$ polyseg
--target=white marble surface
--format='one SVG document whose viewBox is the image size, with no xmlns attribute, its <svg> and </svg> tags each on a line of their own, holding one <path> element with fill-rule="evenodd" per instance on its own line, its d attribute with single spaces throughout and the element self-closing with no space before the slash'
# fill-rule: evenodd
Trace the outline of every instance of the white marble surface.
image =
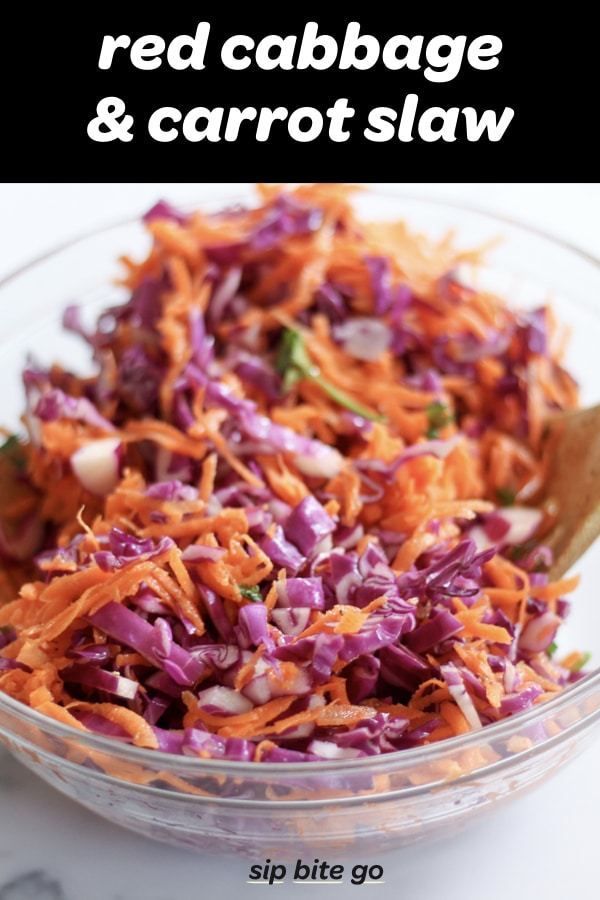
<svg viewBox="0 0 600 900">
<path fill-rule="evenodd" d="M 220 898 L 271 896 L 271 891 L 300 899 L 336 893 L 336 887 L 287 885 L 274 888 L 247 885 L 248 865 L 245 861 L 198 856 L 150 842 L 112 826 L 54 792 L 0 750 L 0 900 L 194 900 L 209 895 Z M 421 900 L 425 898 L 507 900 L 527 898 L 594 900 L 600 893 L 600 878 L 597 867 L 600 796 L 599 744 L 533 793 L 500 810 L 477 827 L 431 847 L 417 847 L 369 861 L 384 865 L 386 885 L 355 888 L 364 897 Z M 159 195 L 175 199 L 198 193 L 198 185 L 172 184 L 52 185 L 0 184 L 0 276 L 38 253 L 86 229 L 140 210 Z M 600 255 L 600 185 L 519 185 L 441 184 L 437 185 L 401 185 L 412 193 L 433 193 L 487 207 L 537 224 Z"/>
</svg>

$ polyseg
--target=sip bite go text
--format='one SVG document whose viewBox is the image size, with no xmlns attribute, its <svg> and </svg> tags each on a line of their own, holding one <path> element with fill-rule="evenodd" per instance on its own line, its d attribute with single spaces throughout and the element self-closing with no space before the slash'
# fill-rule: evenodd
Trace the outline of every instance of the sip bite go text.
<svg viewBox="0 0 600 900">
<path fill-rule="evenodd" d="M 250 869 L 247 883 L 275 885 L 284 881 L 291 875 L 293 883 L 304 883 L 343 882 L 346 872 L 344 864 L 332 864 L 315 858 L 312 863 L 305 863 L 301 858 L 296 861 L 294 868 L 281 863 L 274 863 L 271 859 L 267 858 L 264 863 L 253 864 Z M 348 871 L 349 883 L 354 885 L 373 884 L 383 884 L 383 867 L 378 864 L 373 865 L 360 863 L 354 865 Z"/>
</svg>

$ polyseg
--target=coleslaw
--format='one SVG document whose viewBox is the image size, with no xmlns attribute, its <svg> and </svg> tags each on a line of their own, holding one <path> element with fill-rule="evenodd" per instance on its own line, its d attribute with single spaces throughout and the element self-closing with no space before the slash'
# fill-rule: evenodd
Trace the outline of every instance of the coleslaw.
<svg viewBox="0 0 600 900">
<path fill-rule="evenodd" d="M 577 579 L 549 582 L 550 552 L 542 541 L 556 514 L 542 498 L 550 451 L 543 428 L 548 415 L 577 406 L 577 385 L 561 365 L 561 334 L 550 309 L 512 310 L 503 300 L 466 284 L 459 268 L 481 254 L 457 250 L 450 236 L 436 241 L 411 233 L 403 223 L 362 223 L 352 209 L 352 187 L 319 183 L 295 188 L 261 184 L 256 207 L 186 214 L 161 201 L 144 217 L 153 245 L 144 261 L 123 260 L 130 299 L 88 327 L 76 306 L 65 310 L 64 325 L 88 342 L 97 371 L 91 378 L 29 362 L 24 372 L 26 438 L 9 437 L 0 451 L 2 592 L 0 611 L 0 689 L 60 722 L 152 749 L 200 757 L 280 762 L 354 758 L 419 746 L 474 730 L 539 704 L 579 677 L 586 658 L 576 653 L 556 660 L 555 638 Z"/>
</svg>

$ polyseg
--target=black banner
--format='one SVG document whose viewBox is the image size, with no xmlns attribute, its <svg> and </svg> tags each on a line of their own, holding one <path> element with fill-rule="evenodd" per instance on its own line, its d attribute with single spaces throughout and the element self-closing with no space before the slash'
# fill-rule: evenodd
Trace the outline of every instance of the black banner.
<svg viewBox="0 0 600 900">
<path fill-rule="evenodd" d="M 469 19 L 439 15 L 428 5 L 425 15 L 403 12 L 379 18 L 348 6 L 344 16 L 319 15 L 318 8 L 303 8 L 303 16 L 250 15 L 233 7 L 210 16 L 207 6 L 175 3 L 171 13 L 159 17 L 141 10 L 135 14 L 105 5 L 90 23 L 86 17 L 69 27 L 56 16 L 34 14 L 26 24 L 5 24 L 3 36 L 4 102 L 1 130 L 6 177 L 15 180 L 237 180 L 516 180 L 521 181 L 570 180 L 575 164 L 577 179 L 594 177 L 596 166 L 593 142 L 589 137 L 593 55 L 587 55 L 581 26 L 572 33 L 564 22 L 551 27 L 514 25 L 497 15 Z"/>
</svg>

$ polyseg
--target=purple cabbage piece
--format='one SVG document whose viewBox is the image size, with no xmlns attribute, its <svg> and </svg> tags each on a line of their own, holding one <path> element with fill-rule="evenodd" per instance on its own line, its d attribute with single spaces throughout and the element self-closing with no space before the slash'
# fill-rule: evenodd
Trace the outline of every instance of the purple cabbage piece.
<svg viewBox="0 0 600 900">
<path fill-rule="evenodd" d="M 556 612 L 559 617 L 564 620 L 568 617 L 571 611 L 572 606 L 571 602 L 561 597 L 557 602 L 556 607 Z"/>
<path fill-rule="evenodd" d="M 331 676 L 333 667 L 344 645 L 344 637 L 340 635 L 318 634 L 313 636 L 302 638 L 291 643 L 278 646 L 273 653 L 274 658 L 284 661 L 295 662 L 299 664 L 308 663 L 310 671 L 316 683 L 325 683 Z"/>
<path fill-rule="evenodd" d="M 432 732 L 446 723 L 441 717 L 435 717 L 430 720 L 406 732 L 402 740 L 400 740 L 396 746 L 397 750 L 410 749 L 420 746 L 423 742 L 428 739 Z"/>
<path fill-rule="evenodd" d="M 356 546 L 360 540 L 364 535 L 364 527 L 359 523 L 353 526 L 349 526 L 339 525 L 333 536 L 333 541 L 335 548 L 345 549 L 349 550 Z"/>
<path fill-rule="evenodd" d="M 180 698 L 183 690 L 182 686 L 177 684 L 165 671 L 159 671 L 154 673 L 146 679 L 144 684 L 145 688 L 149 688 L 157 691 L 171 698 L 176 699 Z"/>
<path fill-rule="evenodd" d="M 535 587 L 544 586 L 549 583 L 549 575 L 545 572 L 534 572 L 530 574 L 529 581 L 530 585 Z M 544 601 L 534 601 L 540 604 L 537 611 L 541 611 L 547 607 Z M 530 603 L 536 599 L 530 597 L 528 603 Z"/>
<path fill-rule="evenodd" d="M 345 672 L 346 678 L 346 685 L 349 698 L 351 703 L 358 703 L 375 695 L 380 669 L 380 662 L 379 658 L 373 655 L 365 655 L 357 658 L 348 668 Z"/>
<path fill-rule="evenodd" d="M 29 356 L 27 362 L 22 374 L 22 379 L 27 395 L 33 390 L 42 391 L 46 389 L 50 386 L 49 373 L 47 369 L 43 369 Z"/>
<path fill-rule="evenodd" d="M 168 278 L 164 276 L 158 279 L 147 277 L 135 288 L 128 303 L 116 311 L 119 318 L 127 318 L 133 325 L 150 330 L 154 330 L 162 311 L 161 299 L 164 292 L 169 288 Z"/>
<path fill-rule="evenodd" d="M 242 651 L 238 646 L 231 644 L 224 644 L 209 644 L 197 645 L 189 648 L 191 655 L 198 660 L 216 670 L 225 671 L 237 665 L 242 659 Z"/>
<path fill-rule="evenodd" d="M 408 720 L 400 717 L 391 717 L 387 714 L 379 713 L 374 716 L 359 723 L 351 729 L 332 731 L 329 739 L 333 740 L 338 747 L 345 749 L 351 748 L 359 751 L 364 755 L 374 755 L 384 752 L 394 751 L 405 734 L 408 724 Z"/>
<path fill-rule="evenodd" d="M 445 334 L 441 334 L 433 343 L 431 347 L 431 356 L 437 370 L 444 375 L 459 375 L 470 378 L 475 378 L 475 369 L 474 364 L 476 360 L 465 361 L 456 359 L 449 351 L 450 347 L 450 338 Z M 470 357 L 477 355 L 477 351 L 481 352 L 481 348 L 469 338 L 465 334 L 464 339 L 469 347 L 463 351 Z"/>
<path fill-rule="evenodd" d="M 500 712 L 503 716 L 512 715 L 527 709 L 531 708 L 535 701 L 543 692 L 543 688 L 537 684 L 533 683 L 528 685 L 519 692 L 505 696 L 501 702 L 500 707 Z"/>
<path fill-rule="evenodd" d="M 388 599 L 387 609 L 391 612 L 408 614 L 405 631 L 415 627 L 414 612 L 414 604 L 407 602 L 412 595 L 398 591 L 399 579 L 390 567 L 381 547 L 371 543 L 359 558 L 356 553 L 332 553 L 330 557 L 330 569 L 332 585 L 338 602 L 364 607 L 374 600 L 384 596 Z"/>
<path fill-rule="evenodd" d="M 145 613 L 153 615 L 169 615 L 172 611 L 149 590 L 145 589 L 141 589 L 136 595 L 132 597 L 130 602 Z"/>
<path fill-rule="evenodd" d="M 398 589 L 399 580 L 387 562 L 381 551 L 371 544 L 357 563 L 363 579 L 361 584 L 357 586 L 351 594 L 353 603 L 360 607 L 364 607 L 374 600 L 385 596 L 388 602 L 387 607 L 395 612 L 401 612 L 407 614 L 405 631 L 415 628 L 414 605 L 407 602 L 408 597 L 404 597 Z M 373 565 L 370 561 L 371 557 L 377 559 Z"/>
<path fill-rule="evenodd" d="M 233 367 L 234 371 L 243 382 L 259 390 L 271 402 L 275 402 L 281 395 L 281 377 L 265 361 L 260 358 L 240 350 L 236 355 L 236 360 Z"/>
<path fill-rule="evenodd" d="M 383 617 L 371 615 L 359 633 L 344 635 L 344 645 L 340 652 L 340 658 L 345 661 L 350 661 L 364 655 L 368 655 L 394 644 L 407 628 L 410 628 L 415 619 L 405 615 L 390 615 Z"/>
<path fill-rule="evenodd" d="M 226 759 L 233 761 L 246 762 L 252 760 L 254 756 L 255 744 L 249 740 L 230 738 L 223 738 L 219 736 L 197 728 L 185 729 L 183 737 L 182 749 L 183 755 Z"/>
<path fill-rule="evenodd" d="M 435 369 L 427 369 L 414 375 L 406 377 L 405 381 L 408 386 L 424 392 L 431 393 L 441 396 L 443 393 L 443 384 L 439 374 Z"/>
<path fill-rule="evenodd" d="M 198 366 L 201 371 L 206 372 L 213 361 L 214 355 L 214 344 L 215 340 L 213 336 L 207 333 L 204 315 L 198 310 L 193 310 L 190 314 L 190 341 L 192 348 L 194 363 Z"/>
<path fill-rule="evenodd" d="M 207 315 L 209 324 L 215 328 L 225 317 L 236 317 L 236 308 L 240 300 L 238 293 L 241 284 L 242 270 L 240 266 L 233 266 L 226 270 L 218 277 L 208 306 Z"/>
<path fill-rule="evenodd" d="M 117 527 L 113 527 L 110 531 L 108 537 L 108 542 L 110 550 L 116 557 L 120 558 L 133 559 L 152 552 L 155 548 L 152 539 L 148 538 L 144 539 L 138 538 L 123 531 Z"/>
<path fill-rule="evenodd" d="M 331 322 L 338 323 L 343 322 L 347 315 L 348 311 L 344 297 L 340 290 L 329 282 L 324 282 L 317 290 L 315 296 L 315 303 L 318 310 L 326 315 Z"/>
<path fill-rule="evenodd" d="M 108 549 L 101 549 L 93 554 L 93 558 L 97 565 L 105 571 L 113 571 L 129 563 L 134 560 L 149 559 L 161 554 L 175 546 L 171 538 L 163 537 L 155 544 L 151 538 L 141 539 L 127 533 L 114 526 L 108 534 Z"/>
<path fill-rule="evenodd" d="M 335 523 L 318 501 L 312 495 L 308 495 L 293 510 L 286 522 L 284 528 L 287 539 L 294 543 L 305 556 L 312 553 L 319 542 L 334 531 Z"/>
<path fill-rule="evenodd" d="M 36 416 L 45 422 L 55 421 L 62 418 L 77 420 L 105 431 L 112 432 L 116 431 L 114 425 L 100 414 L 90 400 L 84 397 L 71 397 L 58 388 L 51 388 L 40 397 L 34 412 Z"/>
<path fill-rule="evenodd" d="M 311 614 L 311 609 L 305 606 L 300 608 L 275 608 L 271 613 L 271 618 L 273 622 L 280 630 L 284 635 L 298 635 L 308 627 Z"/>
<path fill-rule="evenodd" d="M 222 598 L 218 597 L 213 591 L 203 585 L 199 585 L 199 593 L 211 621 L 222 640 L 228 643 L 233 643 L 234 637 L 233 627 L 230 622 L 226 614 Z"/>
<path fill-rule="evenodd" d="M 183 391 L 179 390 L 175 390 L 174 395 L 172 414 L 174 423 L 182 432 L 187 432 L 195 423 L 195 419 L 192 413 L 189 402 Z"/>
<path fill-rule="evenodd" d="M 486 698 L 486 693 L 485 688 L 480 679 L 475 675 L 465 666 L 457 666 L 456 668 L 464 684 L 469 687 L 471 693 L 475 696 L 483 700 Z M 443 670 L 447 673 L 447 667 Z"/>
<path fill-rule="evenodd" d="M 526 313 L 522 316 L 523 322 L 522 331 L 527 351 L 531 354 L 540 355 L 547 355 L 548 351 L 548 335 L 547 312 L 546 307 L 541 307 Z"/>
<path fill-rule="evenodd" d="M 198 493 L 197 489 L 190 485 L 186 485 L 176 479 L 168 481 L 157 482 L 148 486 L 146 490 L 146 496 L 163 501 L 176 502 L 195 502 L 198 498 Z"/>
<path fill-rule="evenodd" d="M 364 258 L 370 276 L 374 297 L 374 310 L 377 315 L 382 315 L 389 311 L 392 300 L 390 290 L 390 267 L 389 260 L 384 257 L 373 256 Z"/>
<path fill-rule="evenodd" d="M 123 403 L 136 415 L 152 415 L 156 408 L 163 372 L 150 358 L 141 345 L 134 345 L 124 351 L 118 363 L 118 369 L 117 392 Z"/>
<path fill-rule="evenodd" d="M 185 686 L 191 686 L 205 673 L 206 667 L 189 653 L 173 641 L 166 642 L 164 633 L 160 627 L 151 625 L 134 612 L 121 604 L 109 602 L 89 618 L 91 623 L 113 639 L 135 650 L 159 668 L 163 670 L 178 684 Z"/>
<path fill-rule="evenodd" d="M 184 741 L 184 733 L 182 730 L 168 729 L 153 727 L 152 730 L 158 742 L 158 749 L 163 752 L 181 755 Z"/>
<path fill-rule="evenodd" d="M 429 565 L 421 569 L 414 569 L 398 577 L 398 587 L 403 597 L 416 596 L 429 599 L 435 602 L 446 600 L 450 597 L 457 596 L 465 598 L 474 598 L 480 593 L 482 580 L 482 565 L 496 553 L 494 547 L 478 553 L 475 543 L 470 539 L 465 539 L 448 551 L 442 547 L 431 554 Z"/>
<path fill-rule="evenodd" d="M 237 264 L 247 249 L 247 243 L 239 240 L 238 242 L 226 243 L 211 245 L 205 245 L 202 249 L 208 260 L 220 267 L 227 267 Z"/>
<path fill-rule="evenodd" d="M 193 563 L 206 560 L 213 561 L 217 561 L 223 557 L 226 552 L 224 548 L 198 544 L 191 544 L 182 552 L 182 559 L 184 562 Z"/>
<path fill-rule="evenodd" d="M 152 697 L 146 697 L 140 704 L 143 718 L 152 726 L 156 726 L 164 714 L 169 710 L 172 705 L 173 698 L 160 695 Z"/>
<path fill-rule="evenodd" d="M 90 664 L 103 665 L 113 658 L 113 650 L 108 644 L 88 644 L 77 645 L 70 648 L 65 654 L 68 658 L 82 661 Z"/>
<path fill-rule="evenodd" d="M 280 196 L 274 201 L 262 222 L 256 227 L 251 235 L 248 243 L 252 249 L 263 251 L 271 249 L 286 238 L 293 236 L 306 235 L 316 231 L 320 228 L 323 221 L 323 211 L 317 208 L 306 208 L 289 196 Z"/>
<path fill-rule="evenodd" d="M 164 200 L 160 200 L 150 208 L 142 217 L 143 222 L 147 224 L 159 220 L 165 220 L 173 222 L 179 225 L 183 225 L 187 222 L 189 217 L 183 213 L 170 203 Z"/>
<path fill-rule="evenodd" d="M 358 556 L 354 553 L 345 553 L 333 552 L 330 557 L 330 570 L 332 583 L 335 591 L 337 602 L 341 604 L 347 604 L 354 601 L 355 589 L 362 583 L 363 577 L 358 568 Z"/>
<path fill-rule="evenodd" d="M 268 651 L 272 650 L 274 646 L 273 641 L 269 634 L 268 627 L 268 616 L 266 607 L 261 603 L 249 603 L 241 608 L 239 612 L 238 623 L 237 627 L 241 633 L 242 637 L 246 639 L 249 644 L 257 647 L 262 644 Z"/>
<path fill-rule="evenodd" d="M 325 603 L 322 580 L 318 577 L 311 577 L 309 578 L 290 578 L 280 584 L 278 589 L 279 605 L 283 607 L 308 607 L 314 609 L 320 610 L 324 609 Z"/>
<path fill-rule="evenodd" d="M 91 337 L 90 342 L 95 349 L 111 348 L 116 324 L 125 322 L 137 329 L 142 329 L 154 333 L 159 319 L 162 313 L 162 298 L 164 294 L 170 287 L 170 282 L 167 272 L 157 277 L 146 276 L 133 291 L 128 301 L 124 304 L 107 309 L 99 318 L 96 333 Z"/>
<path fill-rule="evenodd" d="M 102 361 L 102 351 L 111 348 L 115 326 L 118 322 L 125 321 L 135 327 L 153 331 L 161 314 L 161 296 L 170 284 L 166 274 L 158 278 L 145 277 L 133 291 L 129 300 L 125 304 L 110 308 L 100 315 L 95 333 L 85 329 L 81 321 L 79 308 L 72 305 L 66 309 L 63 318 L 64 327 L 80 336 L 89 343 L 95 352 L 95 356 Z M 141 347 L 138 345 L 125 353 L 126 359 L 120 371 L 120 379 L 132 380 L 142 392 L 145 398 L 144 404 L 136 403 L 133 389 L 126 391 L 127 399 L 133 402 L 132 408 L 141 407 L 151 403 L 151 398 L 147 398 L 150 386 L 144 384 L 139 370 L 143 367 L 155 387 L 156 378 L 160 376 L 156 362 L 151 362 Z M 101 372 L 94 389 L 95 398 L 99 400 L 103 393 Z M 33 382 L 30 374 L 28 378 L 29 386 Z"/>
<path fill-rule="evenodd" d="M 72 666 L 61 671 L 61 677 L 66 684 L 77 684 L 114 695 L 127 700 L 132 700 L 136 697 L 139 687 L 138 683 L 117 673 L 105 671 L 97 666 L 81 664 Z"/>
<path fill-rule="evenodd" d="M 365 258 L 365 263 L 369 272 L 374 296 L 374 313 L 380 316 L 390 312 L 393 325 L 397 327 L 403 313 L 413 298 L 412 292 L 406 285 L 391 285 L 390 263 L 386 257 L 371 256 Z"/>
<path fill-rule="evenodd" d="M 272 535 L 266 535 L 261 538 L 258 543 L 262 551 L 267 555 L 277 568 L 284 568 L 288 575 L 295 575 L 304 565 L 306 561 L 306 557 L 302 556 L 294 544 L 290 543 L 286 538 L 281 526 L 277 525 L 274 530 Z"/>
<path fill-rule="evenodd" d="M 420 683 L 433 675 L 432 669 L 421 657 L 402 645 L 384 647 L 380 653 L 381 671 L 381 677 L 387 683 L 410 693 L 414 692 Z"/>
<path fill-rule="evenodd" d="M 426 651 L 452 637 L 462 629 L 462 623 L 457 619 L 445 608 L 434 612 L 430 618 L 411 633 L 406 635 L 405 643 L 409 648 L 418 653 Z"/>
<path fill-rule="evenodd" d="M 5 658 L 0 655 L 0 672 L 11 670 L 17 670 L 17 669 L 28 672 L 32 672 L 32 670 L 29 666 L 14 659 Z"/>
<path fill-rule="evenodd" d="M 1 650 L 17 639 L 17 634 L 15 629 L 11 626 L 0 626 L 0 650 Z"/>
<path fill-rule="evenodd" d="M 97 734 L 126 742 L 131 742 L 131 736 L 117 724 L 110 721 L 99 714 L 73 707 L 72 713 L 79 722 L 92 732 Z"/>
</svg>

